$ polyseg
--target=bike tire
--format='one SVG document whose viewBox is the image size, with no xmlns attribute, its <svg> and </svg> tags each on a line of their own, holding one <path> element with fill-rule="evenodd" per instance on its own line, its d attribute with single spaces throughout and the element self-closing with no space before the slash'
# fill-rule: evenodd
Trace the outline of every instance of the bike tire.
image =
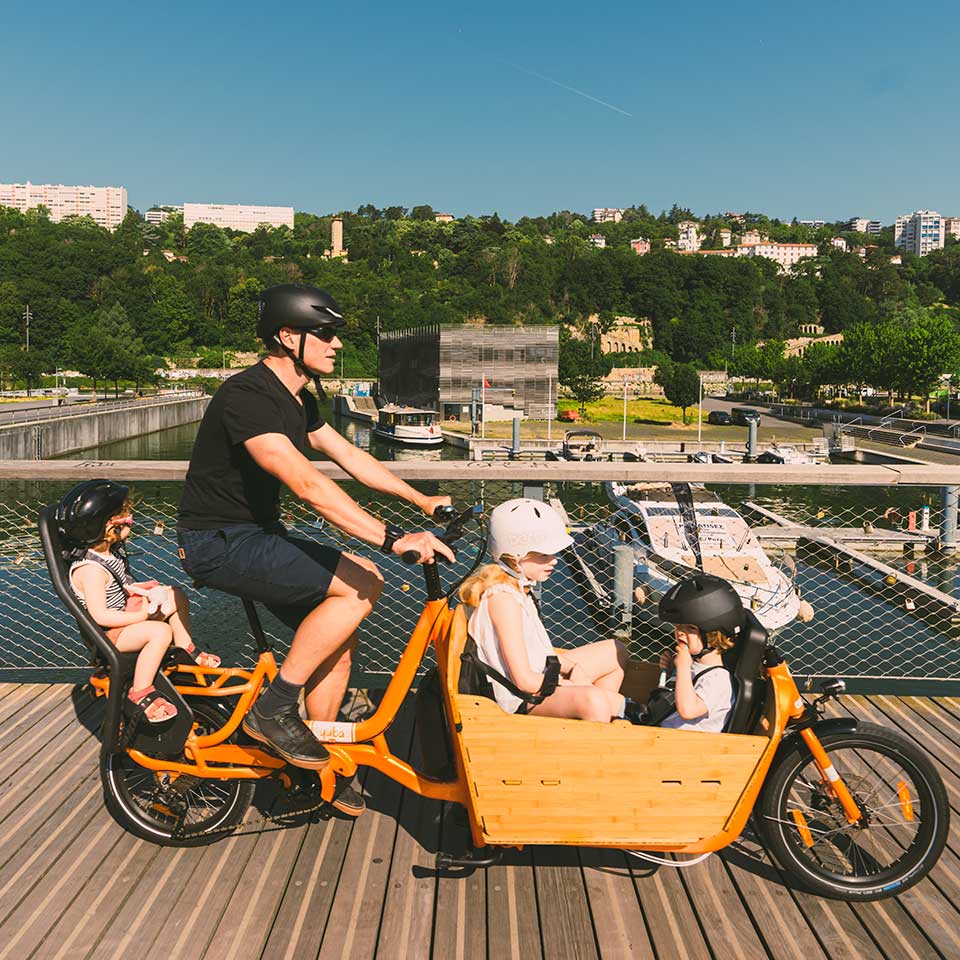
<svg viewBox="0 0 960 960">
<path fill-rule="evenodd" d="M 900 894 L 924 878 L 943 852 L 949 828 L 950 810 L 946 789 L 932 762 L 913 741 L 884 727 L 863 723 L 854 731 L 822 735 L 820 740 L 837 771 L 867 815 L 867 827 L 848 826 L 837 801 L 828 797 L 806 745 L 800 740 L 779 757 L 769 773 L 753 818 L 766 848 L 791 882 L 816 895 L 849 901 L 869 901 Z M 808 834 L 806 843 L 792 811 L 799 810 Z M 824 862 L 832 859 L 839 869 Z M 885 866 L 881 858 L 891 859 Z"/>
<path fill-rule="evenodd" d="M 256 784 L 252 781 L 237 779 L 203 780 L 179 799 L 195 808 L 196 817 L 189 825 L 188 832 L 181 834 L 175 832 L 176 818 L 162 797 L 154 793 L 160 785 L 156 775 L 135 763 L 126 752 L 101 756 L 100 771 L 105 806 L 116 822 L 128 832 L 141 839 L 164 846 L 193 847 L 209 844 L 228 835 L 243 819 L 252 801 Z M 206 698 L 192 698 L 189 703 L 200 731 L 211 731 L 222 727 L 231 715 L 229 707 Z M 224 742 L 237 742 L 239 736 L 236 732 Z M 203 814 L 197 812 L 201 803 Z"/>
</svg>

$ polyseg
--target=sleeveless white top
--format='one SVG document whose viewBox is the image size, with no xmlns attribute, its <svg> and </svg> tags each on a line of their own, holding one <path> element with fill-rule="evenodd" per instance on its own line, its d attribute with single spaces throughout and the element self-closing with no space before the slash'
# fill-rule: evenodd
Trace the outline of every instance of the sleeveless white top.
<svg viewBox="0 0 960 960">
<path fill-rule="evenodd" d="M 522 623 L 523 637 L 530 666 L 535 673 L 544 673 L 547 657 L 555 653 L 531 595 L 511 585 L 503 583 L 494 585 L 486 589 L 477 606 L 469 616 L 468 631 L 476 644 L 479 658 L 486 664 L 515 682 L 502 657 L 498 636 L 490 618 L 488 603 L 490 597 L 500 594 L 511 596 L 516 601 L 516 614 Z M 515 713 L 523 701 L 491 678 L 491 684 L 497 702 L 506 713 Z"/>
</svg>

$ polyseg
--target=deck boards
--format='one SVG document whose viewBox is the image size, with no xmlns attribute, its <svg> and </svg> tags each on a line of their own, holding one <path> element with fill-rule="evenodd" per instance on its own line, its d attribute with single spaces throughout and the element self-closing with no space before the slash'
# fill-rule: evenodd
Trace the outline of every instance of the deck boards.
<svg viewBox="0 0 960 960">
<path fill-rule="evenodd" d="M 97 765 L 100 704 L 69 685 L 0 683 L 0 957 L 73 958 L 253 958 L 297 960 L 304 957 L 421 958 L 676 958 L 744 957 L 750 960 L 960 958 L 960 698 L 846 697 L 834 712 L 899 729 L 928 750 L 944 779 L 955 815 L 945 853 L 929 878 L 893 900 L 857 905 L 828 901 L 789 889 L 749 832 L 725 852 L 683 871 L 653 867 L 617 851 L 540 846 L 506 853 L 502 863 L 485 871 L 436 873 L 432 859 L 439 846 L 455 851 L 467 842 L 462 818 L 451 805 L 424 801 L 373 771 L 361 778 L 371 809 L 356 821 L 337 817 L 282 828 L 254 823 L 243 833 L 197 849 L 158 848 L 122 832 L 103 809 Z M 414 739 L 412 711 L 404 710 L 388 734 L 393 749 L 406 753 Z M 259 790 L 247 821 L 257 821 L 270 797 Z"/>
</svg>

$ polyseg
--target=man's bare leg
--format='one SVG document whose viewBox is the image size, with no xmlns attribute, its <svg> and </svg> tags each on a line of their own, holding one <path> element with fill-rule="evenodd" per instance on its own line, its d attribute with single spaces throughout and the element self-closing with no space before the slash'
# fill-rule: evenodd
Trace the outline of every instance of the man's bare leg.
<svg viewBox="0 0 960 960">
<path fill-rule="evenodd" d="M 304 618 L 296 632 L 290 651 L 281 668 L 282 677 L 290 684 L 305 685 L 305 700 L 308 718 L 319 720 L 335 720 L 348 683 L 356 631 L 362 621 L 372 610 L 382 590 L 382 578 L 374 563 L 363 558 L 345 554 L 341 558 L 327 594 L 327 598 Z"/>
</svg>

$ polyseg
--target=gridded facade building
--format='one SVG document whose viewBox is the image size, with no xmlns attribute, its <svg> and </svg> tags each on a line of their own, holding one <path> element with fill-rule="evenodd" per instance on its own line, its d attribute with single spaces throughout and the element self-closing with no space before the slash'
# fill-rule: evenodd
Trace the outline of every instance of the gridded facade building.
<svg viewBox="0 0 960 960">
<path fill-rule="evenodd" d="M 42 205 L 48 209 L 51 221 L 58 222 L 70 216 L 89 216 L 100 226 L 113 231 L 121 224 L 127 213 L 127 190 L 123 187 L 107 187 L 42 184 L 27 183 L 23 184 L 8 183 L 0 185 L 0 206 L 10 206 L 22 212 Z"/>
<path fill-rule="evenodd" d="M 385 400 L 437 410 L 443 419 L 469 421 L 474 390 L 479 390 L 487 420 L 519 418 L 552 419 L 556 414 L 559 338 L 557 326 L 512 327 L 468 325 L 444 325 L 396 331 L 381 335 L 379 351 L 379 393 Z"/>
</svg>

